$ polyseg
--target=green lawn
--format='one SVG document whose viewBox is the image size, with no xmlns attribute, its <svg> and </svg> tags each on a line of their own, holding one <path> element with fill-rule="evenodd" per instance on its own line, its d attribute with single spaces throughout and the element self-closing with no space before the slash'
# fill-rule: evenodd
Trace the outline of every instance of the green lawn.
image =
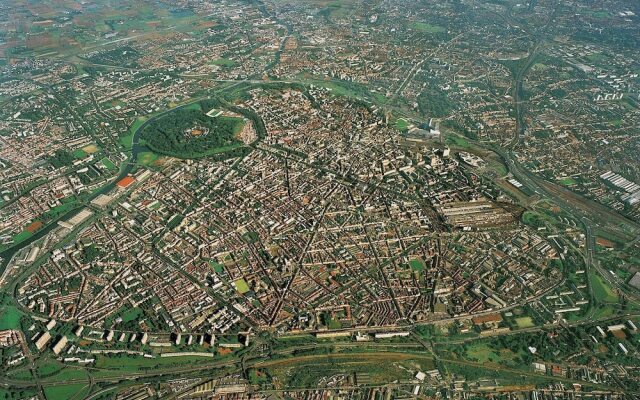
<svg viewBox="0 0 640 400">
<path fill-rule="evenodd" d="M 19 328 L 20 324 L 19 323 L 21 315 L 20 311 L 15 307 L 12 304 L 3 308 L 0 312 L 0 330 L 11 329 L 15 329 Z"/>
<path fill-rule="evenodd" d="M 358 86 L 358 84 L 352 83 L 352 84 L 344 82 L 319 80 L 317 79 L 313 79 L 306 82 L 317 86 L 323 87 L 331 91 L 333 95 L 360 99 L 367 96 L 370 92 L 364 87 Z"/>
<path fill-rule="evenodd" d="M 479 362 L 486 362 L 497 358 L 497 354 L 490 348 L 486 344 L 482 343 L 478 343 L 473 345 L 468 348 L 467 353 L 468 358 L 475 360 Z"/>
<path fill-rule="evenodd" d="M 592 62 L 597 63 L 601 63 L 607 61 L 609 57 L 605 55 L 602 53 L 594 53 L 586 56 L 587 59 Z"/>
<path fill-rule="evenodd" d="M 45 212 L 42 216 L 47 219 L 53 219 L 70 211 L 75 208 L 78 204 L 75 198 L 71 197 L 66 198 L 61 200 L 63 204 L 58 205 L 52 208 Z"/>
<path fill-rule="evenodd" d="M 88 385 L 80 383 L 81 384 L 74 384 L 64 385 L 45 387 L 44 390 L 45 396 L 47 400 L 62 400 L 83 399 L 88 393 Z"/>
<path fill-rule="evenodd" d="M 146 117 L 138 117 L 132 124 L 129 129 L 127 135 L 121 136 L 119 140 L 121 145 L 127 149 L 132 149 L 133 139 L 134 133 L 144 124 L 147 119 Z"/>
<path fill-rule="evenodd" d="M 209 261 L 210 266 L 214 269 L 215 272 L 219 274 L 223 273 L 224 269 L 224 266 L 212 260 Z"/>
<path fill-rule="evenodd" d="M 610 13 L 608 11 L 602 10 L 588 10 L 587 9 L 586 14 L 594 18 L 602 19 L 605 18 L 609 17 Z"/>
<path fill-rule="evenodd" d="M 33 375 L 29 369 L 21 369 L 17 370 L 13 369 L 15 370 L 10 370 L 7 374 L 7 376 L 11 379 L 24 381 L 28 381 L 33 379 Z M 1 400 L 3 398 L 1 397 L 0 397 Z"/>
<path fill-rule="evenodd" d="M 576 185 L 577 183 L 573 178 L 569 177 L 559 180 L 562 185 L 569 186 Z"/>
<path fill-rule="evenodd" d="M 133 133 L 129 133 L 129 134 L 120 137 L 119 140 L 120 144 L 124 147 L 129 150 L 132 148 L 133 136 L 134 136 Z"/>
<path fill-rule="evenodd" d="M 131 308 L 127 307 L 121 307 L 117 313 L 107 318 L 104 322 L 108 325 L 111 325 L 119 316 L 122 320 L 121 324 L 125 324 L 132 321 L 140 320 L 144 315 L 144 313 L 142 309 L 138 307 Z"/>
<path fill-rule="evenodd" d="M 81 149 L 77 149 L 72 152 L 74 158 L 78 159 L 82 159 L 86 157 L 88 153 Z"/>
<path fill-rule="evenodd" d="M 132 124 L 129 129 L 129 133 L 133 133 L 139 129 L 147 120 L 147 118 L 145 117 L 138 117 Z"/>
<path fill-rule="evenodd" d="M 142 152 L 137 155 L 137 160 L 136 160 L 139 165 L 146 166 L 153 166 L 153 164 L 161 157 L 155 153 L 151 152 Z"/>
<path fill-rule="evenodd" d="M 196 103 L 193 103 L 183 107 L 183 109 L 188 110 L 195 110 L 202 111 L 202 108 L 200 103 L 198 102 L 194 102 Z"/>
<path fill-rule="evenodd" d="M 396 121 L 396 128 L 401 131 L 405 131 L 408 129 L 409 123 L 403 118 L 398 118 Z"/>
<path fill-rule="evenodd" d="M 470 146 L 469 142 L 464 138 L 457 136 L 448 136 L 446 140 L 446 142 L 454 146 L 461 148 L 469 148 Z"/>
<path fill-rule="evenodd" d="M 596 301 L 601 302 L 605 302 L 610 303 L 618 301 L 618 296 L 613 292 L 611 288 L 604 279 L 594 272 L 590 273 L 591 283 Z"/>
<path fill-rule="evenodd" d="M 335 330 L 336 329 L 341 329 L 342 327 L 342 326 L 341 322 L 337 319 L 329 318 L 327 325 L 329 329 Z"/>
<path fill-rule="evenodd" d="M 414 259 L 409 261 L 409 264 L 412 270 L 415 271 L 421 272 L 425 267 L 425 265 L 423 261 L 418 259 Z"/>
<path fill-rule="evenodd" d="M 191 365 L 198 363 L 210 363 L 211 359 L 202 357 L 194 358 L 190 356 L 146 358 L 139 356 L 116 356 L 112 357 L 104 356 L 96 356 L 95 368 L 109 369 L 113 369 L 120 373 L 123 371 L 136 371 L 166 367 L 175 367 Z M 97 371 L 96 376 L 101 375 Z M 107 373 L 110 371 L 104 371 Z"/>
<path fill-rule="evenodd" d="M 13 242 L 16 244 L 21 242 L 31 237 L 32 235 L 32 233 L 25 230 L 17 234 L 13 237 Z"/>
<path fill-rule="evenodd" d="M 547 69 L 548 67 L 548 66 L 542 63 L 535 63 L 530 69 L 533 71 L 543 71 Z"/>
<path fill-rule="evenodd" d="M 54 360 L 48 361 L 45 360 L 38 364 L 37 371 L 38 376 L 42 378 L 52 377 L 60 372 L 64 368 L 64 364 L 62 364 Z"/>
<path fill-rule="evenodd" d="M 89 378 L 87 370 L 81 368 L 63 367 L 59 372 L 52 376 L 43 379 L 43 382 L 55 383 L 69 381 L 78 381 L 84 379 L 88 381 Z"/>
<path fill-rule="evenodd" d="M 469 359 L 474 359 L 479 361 L 477 362 L 491 362 L 500 363 L 513 360 L 517 355 L 517 353 L 511 350 L 507 349 L 502 349 L 496 350 L 489 347 L 487 343 L 480 342 L 469 346 L 466 354 Z"/>
<path fill-rule="evenodd" d="M 113 170 L 117 169 L 117 166 L 109 159 L 105 157 L 101 161 L 104 166 L 109 170 Z"/>
<path fill-rule="evenodd" d="M 235 287 L 238 292 L 242 294 L 243 294 L 249 291 L 249 288 L 247 282 L 243 279 L 242 278 L 235 281 L 234 282 Z"/>
<path fill-rule="evenodd" d="M 535 325 L 532 318 L 527 316 L 528 317 L 524 317 L 516 318 L 515 321 L 519 328 L 527 328 L 535 326 Z"/>
<path fill-rule="evenodd" d="M 421 22 L 413 22 L 410 26 L 411 28 L 420 32 L 429 33 L 439 33 L 446 32 L 446 29 L 444 27 Z"/>
<path fill-rule="evenodd" d="M 594 319 L 599 319 L 611 317 L 615 312 L 615 311 L 614 307 L 610 305 L 605 305 L 607 306 L 598 306 L 595 311 L 592 317 Z"/>
</svg>

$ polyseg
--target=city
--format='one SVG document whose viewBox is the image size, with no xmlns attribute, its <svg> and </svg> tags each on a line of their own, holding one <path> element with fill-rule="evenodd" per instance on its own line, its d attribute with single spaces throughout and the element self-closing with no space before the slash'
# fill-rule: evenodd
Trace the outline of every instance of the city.
<svg viewBox="0 0 640 400">
<path fill-rule="evenodd" d="M 394 398 L 623 399 L 640 396 L 640 13 L 640 5 L 626 1 L 468 0 L 403 2 L 396 0 L 318 0 L 38 1 L 13 0 L 0 5 L 0 271 L 0 399 L 390 399 Z"/>
</svg>

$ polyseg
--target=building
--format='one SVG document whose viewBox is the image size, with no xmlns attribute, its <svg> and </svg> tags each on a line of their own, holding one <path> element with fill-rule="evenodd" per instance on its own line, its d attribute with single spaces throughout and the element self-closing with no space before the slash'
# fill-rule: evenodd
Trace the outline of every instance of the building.
<svg viewBox="0 0 640 400">
<path fill-rule="evenodd" d="M 131 185 L 135 180 L 133 177 L 129 176 L 127 176 L 118 181 L 116 185 L 120 188 L 124 189 Z"/>
<path fill-rule="evenodd" d="M 39 338 L 35 343 L 36 347 L 38 350 L 42 350 L 48 343 L 51 339 L 51 334 L 47 331 L 46 331 L 42 333 L 42 334 Z"/>
<path fill-rule="evenodd" d="M 62 336 L 59 341 L 55 344 L 53 348 L 53 352 L 57 355 L 62 351 L 68 342 L 68 340 L 66 336 Z"/>
</svg>

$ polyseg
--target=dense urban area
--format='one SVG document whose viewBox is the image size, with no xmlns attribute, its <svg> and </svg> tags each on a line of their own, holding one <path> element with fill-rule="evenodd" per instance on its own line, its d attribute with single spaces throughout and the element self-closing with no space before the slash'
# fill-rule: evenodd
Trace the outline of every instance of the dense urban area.
<svg viewBox="0 0 640 400">
<path fill-rule="evenodd" d="M 285 399 L 425 399 L 612 400 L 640 398 L 640 2 L 626 0 L 6 0 L 0 4 L 0 400 Z"/>
</svg>

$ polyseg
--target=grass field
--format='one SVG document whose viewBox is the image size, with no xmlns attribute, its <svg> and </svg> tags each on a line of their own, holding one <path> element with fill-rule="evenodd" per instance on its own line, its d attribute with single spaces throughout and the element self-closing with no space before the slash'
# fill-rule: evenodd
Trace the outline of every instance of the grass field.
<svg viewBox="0 0 640 400">
<path fill-rule="evenodd" d="M 86 157 L 87 155 L 87 154 L 84 150 L 80 149 L 77 149 L 72 152 L 74 158 L 78 159 L 82 159 Z"/>
<path fill-rule="evenodd" d="M 457 136 L 448 136 L 446 140 L 447 143 L 453 146 L 460 148 L 467 149 L 471 147 L 468 141 L 464 138 Z"/>
<path fill-rule="evenodd" d="M 565 178 L 564 178 L 559 181 L 562 185 L 569 186 L 571 186 L 577 184 L 577 183 L 573 178 L 569 177 Z"/>
<path fill-rule="evenodd" d="M 45 378 L 54 376 L 54 375 L 59 373 L 64 367 L 64 365 L 54 360 L 49 361 L 45 360 L 39 363 L 37 367 L 37 373 L 41 378 Z"/>
<path fill-rule="evenodd" d="M 602 10 L 587 10 L 586 13 L 587 14 L 591 17 L 600 19 L 609 17 L 610 13 L 608 11 Z"/>
<path fill-rule="evenodd" d="M 466 354 L 472 360 L 476 360 L 479 362 L 487 362 L 491 360 L 495 360 L 498 356 L 493 350 L 483 343 L 479 343 L 469 347 Z"/>
<path fill-rule="evenodd" d="M 606 306 L 601 306 L 597 307 L 592 317 L 592 318 L 596 319 L 607 318 L 611 316 L 615 313 L 615 310 L 613 306 L 609 305 L 604 305 Z"/>
<path fill-rule="evenodd" d="M 45 396 L 47 400 L 64 400 L 83 399 L 88 393 L 89 388 L 87 384 L 70 384 L 68 385 L 64 385 L 45 387 L 44 390 Z"/>
<path fill-rule="evenodd" d="M 29 369 L 21 369 L 17 370 L 13 369 L 15 370 L 10 370 L 7 374 L 7 376 L 11 379 L 15 380 L 28 381 L 32 379 L 33 379 L 33 375 Z M 0 399 L 2 398 L 1 396 Z"/>
<path fill-rule="evenodd" d="M 446 28 L 439 26 L 421 22 L 414 22 L 409 26 L 413 29 L 420 32 L 427 33 L 439 33 L 446 32 Z"/>
<path fill-rule="evenodd" d="M 128 150 L 130 150 L 132 148 L 133 138 L 133 133 L 129 133 L 129 134 L 120 137 L 119 140 L 120 144 Z"/>
<path fill-rule="evenodd" d="M 142 370 L 166 367 L 183 367 L 192 365 L 196 363 L 211 363 L 211 358 L 195 358 L 188 356 L 181 357 L 153 358 L 146 358 L 139 356 L 125 356 L 117 357 L 97 356 L 95 364 L 96 368 L 112 369 L 119 373 L 126 371 L 138 371 Z M 110 371 L 105 371 L 108 376 Z"/>
<path fill-rule="evenodd" d="M 155 165 L 156 161 L 160 158 L 160 156 L 152 152 L 142 152 L 137 155 L 137 163 L 140 165 L 149 167 Z"/>
<path fill-rule="evenodd" d="M 593 272 L 588 275 L 590 275 L 591 283 L 596 301 L 608 303 L 618 302 L 618 296 L 614 293 L 609 285 L 599 275 Z"/>
<path fill-rule="evenodd" d="M 469 346 L 466 353 L 467 357 L 470 361 L 476 360 L 481 363 L 490 362 L 500 363 L 501 362 L 507 362 L 513 360 L 518 354 L 508 349 L 502 349 L 496 350 L 489 347 L 487 343 L 479 342 Z"/>
<path fill-rule="evenodd" d="M 105 157 L 105 158 L 102 159 L 101 162 L 108 170 L 113 170 L 117 169 L 117 167 L 112 161 Z"/>
<path fill-rule="evenodd" d="M 243 279 L 239 279 L 233 282 L 237 291 L 242 294 L 246 293 L 250 290 L 249 289 L 247 282 Z"/>
<path fill-rule="evenodd" d="M 32 235 L 32 233 L 25 230 L 17 234 L 13 237 L 13 240 L 14 244 L 20 243 L 21 242 L 31 237 Z"/>
<path fill-rule="evenodd" d="M 109 317 L 105 321 L 105 323 L 110 326 L 119 316 L 122 320 L 121 323 L 125 324 L 131 321 L 139 320 L 144 317 L 144 313 L 142 309 L 138 307 L 129 308 L 124 306 L 123 308 L 119 309 L 117 313 Z"/>
<path fill-rule="evenodd" d="M 383 94 L 370 91 L 368 87 L 354 82 L 346 82 L 332 81 L 317 79 L 304 79 L 304 83 L 326 88 L 334 95 L 358 99 L 368 99 L 377 104 L 385 104 L 389 101 Z"/>
<path fill-rule="evenodd" d="M 586 56 L 586 58 L 590 61 L 598 63 L 598 62 L 602 62 L 608 60 L 608 57 L 605 55 L 601 53 L 594 53 Z"/>
<path fill-rule="evenodd" d="M 213 268 L 216 273 L 221 274 L 224 270 L 224 266 L 212 260 L 210 261 L 209 262 L 210 266 Z"/>
<path fill-rule="evenodd" d="M 238 64 L 234 61 L 229 59 L 224 58 L 220 58 L 211 62 L 212 65 L 223 66 L 221 67 L 231 68 L 236 66 Z"/>
<path fill-rule="evenodd" d="M 196 102 L 183 107 L 184 110 L 195 110 L 202 111 L 202 108 L 199 102 Z"/>
<path fill-rule="evenodd" d="M 535 326 L 535 323 L 534 323 L 532 318 L 527 316 L 528 317 L 524 317 L 516 318 L 515 321 L 519 328 L 527 328 Z"/>
<path fill-rule="evenodd" d="M 14 329 L 19 328 L 20 324 L 19 323 L 21 315 L 20 311 L 15 307 L 10 305 L 3 308 L 0 312 L 0 330 L 10 329 Z"/>
<path fill-rule="evenodd" d="M 145 117 L 138 117 L 131 125 L 128 131 L 128 134 L 120 137 L 119 141 L 122 146 L 129 150 L 132 148 L 133 142 L 133 138 L 134 134 L 144 123 L 148 119 Z"/>
<path fill-rule="evenodd" d="M 408 129 L 409 123 L 403 118 L 398 118 L 396 121 L 395 125 L 397 129 L 401 131 L 405 131 Z"/>
<path fill-rule="evenodd" d="M 77 381 L 85 379 L 88 381 L 89 377 L 87 370 L 80 368 L 65 367 L 58 371 L 55 375 L 46 378 L 42 380 L 45 382 L 52 382 Z"/>
<path fill-rule="evenodd" d="M 43 214 L 42 213 L 43 218 L 51 219 L 55 218 L 68 212 L 75 208 L 78 204 L 75 198 L 71 197 L 66 198 L 62 199 L 62 204 L 56 206 L 48 210 Z"/>
<path fill-rule="evenodd" d="M 139 129 L 142 124 L 147 121 L 147 118 L 145 117 L 138 117 L 132 124 L 129 129 L 129 133 L 133 133 Z"/>
<path fill-rule="evenodd" d="M 536 63 L 530 67 L 531 71 L 543 71 L 549 68 L 548 67 L 548 66 L 542 63 Z"/>
<path fill-rule="evenodd" d="M 409 264 L 412 270 L 421 272 L 425 267 L 424 263 L 422 260 L 414 259 L 409 261 Z"/>
</svg>

